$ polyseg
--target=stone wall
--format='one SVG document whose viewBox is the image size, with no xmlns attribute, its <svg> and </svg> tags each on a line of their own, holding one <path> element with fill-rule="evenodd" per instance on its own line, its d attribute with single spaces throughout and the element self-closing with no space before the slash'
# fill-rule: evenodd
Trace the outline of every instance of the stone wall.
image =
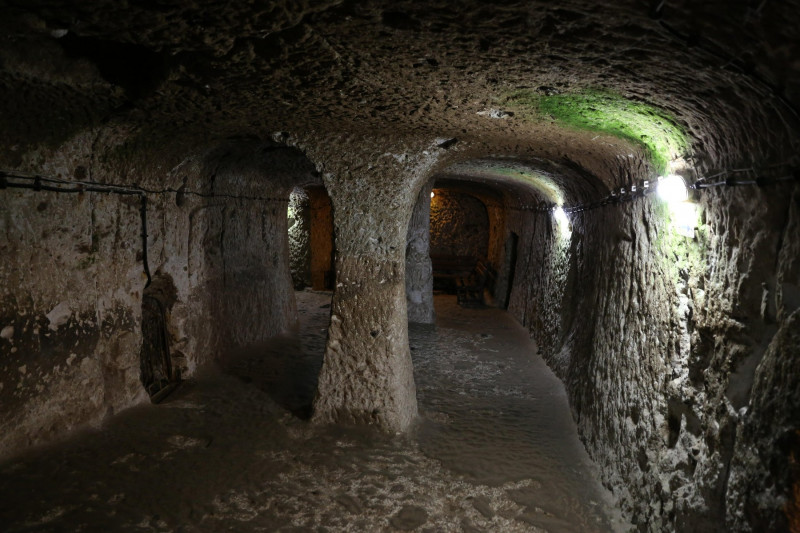
<svg viewBox="0 0 800 533">
<path fill-rule="evenodd" d="M 486 207 L 488 220 L 487 259 L 495 268 L 499 268 L 503 265 L 504 259 L 504 252 L 506 232 L 505 231 L 505 209 L 502 202 L 485 197 L 480 199 Z"/>
<path fill-rule="evenodd" d="M 139 379 L 142 296 L 147 280 L 144 270 L 140 196 L 96 193 L 75 194 L 5 189 L 0 204 L 0 279 L 3 293 L 0 308 L 0 455 L 9 455 L 147 399 Z M 261 152 L 244 147 L 235 150 L 226 148 L 187 158 L 166 175 L 151 175 L 167 186 L 202 194 L 147 193 L 147 260 L 152 277 L 170 277 L 176 294 L 166 317 L 172 363 L 186 376 L 205 363 L 224 356 L 228 349 L 261 341 L 287 328 L 297 318 L 288 264 L 287 221 L 288 181 L 308 178 L 309 163 L 291 151 Z M 119 167 L 94 168 L 92 179 L 105 182 L 118 181 Z M 51 170 L 71 174 L 69 159 L 57 153 L 51 158 Z M 142 175 L 139 184 L 147 186 L 147 174 Z"/>
<path fill-rule="evenodd" d="M 5 455 L 29 445 L 46 441 L 84 423 L 97 421 L 107 414 L 147 398 L 139 379 L 138 349 L 141 343 L 139 321 L 141 309 L 140 296 L 146 280 L 142 271 L 139 202 L 137 197 L 119 197 L 88 193 L 84 195 L 4 190 L 0 204 L 0 275 L 3 286 L 0 313 L 0 455 Z"/>
<path fill-rule="evenodd" d="M 653 197 L 574 215 L 572 235 L 562 236 L 548 215 L 509 217 L 508 228 L 520 235 L 520 252 L 510 310 L 530 328 L 547 362 L 565 382 L 582 438 L 601 469 L 604 481 L 620 497 L 623 509 L 641 531 L 716 530 L 722 526 L 741 531 L 776 531 L 788 528 L 784 508 L 796 517 L 796 503 L 786 503 L 793 482 L 796 495 L 797 430 L 800 426 L 798 320 L 800 188 L 786 185 L 762 188 L 705 191 L 700 200 L 700 221 L 695 239 L 678 236 L 671 228 L 669 210 Z"/>
<path fill-rule="evenodd" d="M 311 251 L 310 247 L 311 229 L 311 214 L 309 195 L 303 190 L 297 187 L 290 196 L 288 211 L 288 230 L 290 261 L 290 269 L 294 290 L 301 290 L 305 287 L 311 286 Z"/>
<path fill-rule="evenodd" d="M 405 260 L 406 269 L 405 274 L 407 313 L 409 322 L 431 324 L 435 322 L 435 312 L 433 298 L 433 273 L 430 252 L 430 211 L 432 182 L 424 185 L 417 197 L 409 224 L 408 231 Z"/>
<path fill-rule="evenodd" d="M 469 194 L 441 189 L 434 189 L 435 197 L 431 199 L 430 212 L 430 255 L 435 256 L 469 256 L 481 258 L 486 258 L 488 253 L 489 231 L 489 222 L 486 206 L 477 198 Z"/>
</svg>

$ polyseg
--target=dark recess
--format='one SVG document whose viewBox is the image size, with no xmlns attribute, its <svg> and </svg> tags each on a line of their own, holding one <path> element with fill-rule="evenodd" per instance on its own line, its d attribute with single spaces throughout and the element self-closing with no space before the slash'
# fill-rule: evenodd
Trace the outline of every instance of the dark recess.
<svg viewBox="0 0 800 533">
<path fill-rule="evenodd" d="M 386 26 L 394 29 L 403 30 L 421 30 L 421 23 L 406 13 L 399 11 L 386 11 L 382 13 L 382 23 Z"/>
<path fill-rule="evenodd" d="M 124 89 L 127 97 L 132 100 L 136 100 L 147 97 L 154 92 L 167 75 L 167 63 L 165 54 L 156 52 L 142 46 L 99 39 L 91 37 L 83 37 L 70 33 L 58 40 L 69 58 L 84 58 L 94 63 L 105 80 Z"/>
</svg>

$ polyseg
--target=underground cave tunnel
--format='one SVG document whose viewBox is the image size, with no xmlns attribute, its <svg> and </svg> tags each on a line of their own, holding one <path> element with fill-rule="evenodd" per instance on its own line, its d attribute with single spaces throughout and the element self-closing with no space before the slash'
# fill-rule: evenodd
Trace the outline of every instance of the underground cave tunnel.
<svg viewBox="0 0 800 533">
<path fill-rule="evenodd" d="M 482 2 L 344 1 L 222 3 L 213 0 L 127 3 L 6 0 L 0 7 L 0 287 L 0 529 L 15 531 L 800 531 L 800 163 L 798 155 L 800 88 L 800 4 L 795 0 Z"/>
</svg>

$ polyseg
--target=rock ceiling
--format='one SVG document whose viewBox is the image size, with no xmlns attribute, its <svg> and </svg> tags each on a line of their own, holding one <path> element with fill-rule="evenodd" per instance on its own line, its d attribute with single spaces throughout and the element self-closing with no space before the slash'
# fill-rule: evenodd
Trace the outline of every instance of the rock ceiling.
<svg viewBox="0 0 800 533">
<path fill-rule="evenodd" d="M 235 2 L 176 0 L 65 2 L 38 0 L 10 0 L 3 9 L 0 87 L 3 100 L 3 153 L 7 160 L 40 142 L 56 143 L 82 129 L 114 123 L 154 137 L 208 138 L 236 135 L 266 138 L 280 132 L 312 138 L 345 133 L 354 137 L 455 138 L 480 145 L 480 157 L 530 144 L 551 158 L 578 146 L 586 158 L 609 159 L 632 151 L 645 148 L 651 133 L 634 131 L 619 136 L 599 127 L 572 127 L 568 116 L 557 116 L 537 105 L 549 98 L 606 95 L 622 103 L 640 105 L 658 128 L 663 117 L 687 136 L 683 154 L 708 168 L 750 160 L 788 157 L 796 147 L 797 111 L 800 100 L 800 1 L 624 1 L 599 3 L 589 0 L 502 2 L 403 1 Z"/>
</svg>

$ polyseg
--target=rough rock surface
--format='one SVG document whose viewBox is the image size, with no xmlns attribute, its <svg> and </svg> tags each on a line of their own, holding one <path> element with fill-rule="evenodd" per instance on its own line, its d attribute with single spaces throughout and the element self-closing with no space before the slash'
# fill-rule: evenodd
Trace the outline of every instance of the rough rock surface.
<svg viewBox="0 0 800 533">
<path fill-rule="evenodd" d="M 311 286 L 311 210 L 308 195 L 304 190 L 298 188 L 293 191 L 289 198 L 288 217 L 289 258 L 292 280 L 295 290 L 301 290 L 305 287 Z"/>
<path fill-rule="evenodd" d="M 207 531 L 272 531 L 284 529 L 325 530 L 334 533 L 395 531 L 396 527 L 416 531 L 501 531 L 505 533 L 535 533 L 545 529 L 554 533 L 627 531 L 609 492 L 600 485 L 595 469 L 578 438 L 562 383 L 532 351 L 536 347 L 513 318 L 498 310 L 460 309 L 452 296 L 437 297 L 438 325 L 409 328 L 422 417 L 415 430 L 399 438 L 362 427 L 347 428 L 311 426 L 284 410 L 309 403 L 324 350 L 331 295 L 314 291 L 297 293 L 299 328 L 233 355 L 220 373 L 206 373 L 181 387 L 161 405 L 140 405 L 108 421 L 100 431 L 80 431 L 65 443 L 0 463 L 0 519 L 4 533 L 19 533 L 32 530 L 71 531 L 83 528 L 97 531 L 189 529 Z"/>
<path fill-rule="evenodd" d="M 80 424 L 96 421 L 145 397 L 139 378 L 139 348 L 141 344 L 141 298 L 147 279 L 144 275 L 139 197 L 97 193 L 71 194 L 4 190 L 0 238 L 4 259 L 0 267 L 4 286 L 0 322 L 9 332 L 0 344 L 3 357 L 1 450 L 6 453 L 27 444 L 41 442 Z M 313 180 L 308 162 L 292 150 L 266 151 L 248 168 L 255 147 L 223 147 L 185 160 L 171 170 L 167 184 L 204 194 L 213 189 L 216 199 L 190 194 L 178 203 L 176 193 L 147 195 L 148 265 L 153 276 L 168 275 L 175 285 L 176 298 L 168 317 L 172 363 L 190 375 L 198 365 L 222 355 L 226 349 L 269 338 L 294 322 L 294 298 L 289 280 L 286 210 L 290 182 Z M 264 197 L 272 190 L 276 197 L 266 202 L 248 198 L 248 193 Z"/>
<path fill-rule="evenodd" d="M 409 223 L 406 249 L 405 253 L 406 263 L 405 279 L 408 320 L 411 323 L 420 323 L 431 324 L 435 322 L 435 313 L 433 299 L 433 273 L 430 255 L 430 211 L 431 203 L 430 196 L 433 184 L 429 182 L 422 188 L 414 205 L 414 209 Z"/>
<path fill-rule="evenodd" d="M 549 364 L 566 383 L 579 428 L 591 455 L 599 462 L 607 482 L 622 499 L 624 510 L 641 529 L 713 530 L 723 523 L 733 530 L 786 530 L 792 494 L 791 457 L 798 420 L 796 392 L 797 301 L 781 295 L 797 293 L 797 240 L 785 237 L 797 234 L 798 186 L 758 190 L 756 195 L 733 190 L 703 197 L 701 223 L 695 240 L 676 235 L 670 226 L 667 211 L 650 198 L 619 208 L 605 208 L 575 217 L 570 238 L 558 237 L 546 216 L 534 217 L 517 227 L 525 247 L 524 277 L 512 294 L 511 310 L 530 326 Z M 746 221 L 730 215 L 746 211 Z"/>
<path fill-rule="evenodd" d="M 568 229 L 540 207 L 593 201 L 663 171 L 648 147 L 671 126 L 685 139 L 662 157 L 668 169 L 692 180 L 734 168 L 738 177 L 796 173 L 800 107 L 800 3 L 796 1 L 545 2 L 401 1 L 151 2 L 9 0 L 0 7 L 0 169 L 65 180 L 123 184 L 146 188 L 150 275 L 172 278 L 177 299 L 169 311 L 171 357 L 189 375 L 229 345 L 254 342 L 284 329 L 294 316 L 287 233 L 287 201 L 294 186 L 324 185 L 331 198 L 336 260 L 332 321 L 314 414 L 316 421 L 370 422 L 389 430 L 407 429 L 417 412 L 407 337 L 407 249 L 411 216 L 425 185 L 433 180 L 460 181 L 481 189 L 490 224 L 488 252 L 500 272 L 494 293 L 534 334 L 546 360 L 565 383 L 582 438 L 629 517 L 642 530 L 688 530 L 725 525 L 736 530 L 784 529 L 798 522 L 797 439 L 797 308 L 800 303 L 797 182 L 698 191 L 698 236 L 689 240 L 671 233 L 669 212 L 651 197 L 573 214 Z M 0 453 L 10 453 L 142 400 L 137 378 L 144 276 L 139 194 L 61 193 L 5 188 L 0 181 Z M 560 117 L 536 101 L 608 94 L 649 116 L 649 132 L 613 133 L 620 117 L 607 116 L 587 127 L 573 108 Z M 413 262 L 412 301 L 424 302 L 424 260 Z"/>
<path fill-rule="evenodd" d="M 430 202 L 431 221 L 430 226 L 430 254 L 434 256 L 467 256 L 486 259 L 488 255 L 489 229 L 489 219 L 486 206 L 476 197 L 466 194 L 438 188 L 434 190 L 436 195 Z"/>
<path fill-rule="evenodd" d="M 334 293 L 327 350 L 314 405 L 314 420 L 322 422 L 360 422 L 373 423 L 388 430 L 401 431 L 408 428 L 416 416 L 415 387 L 408 343 L 405 273 L 405 255 L 408 227 L 414 204 L 429 172 L 438 160 L 435 154 L 425 152 L 416 158 L 400 157 L 390 154 L 376 155 L 374 166 L 368 172 L 381 176 L 405 176 L 405 180 L 350 179 L 349 170 L 325 174 L 325 184 L 333 202 L 336 243 L 336 289 Z"/>
</svg>

